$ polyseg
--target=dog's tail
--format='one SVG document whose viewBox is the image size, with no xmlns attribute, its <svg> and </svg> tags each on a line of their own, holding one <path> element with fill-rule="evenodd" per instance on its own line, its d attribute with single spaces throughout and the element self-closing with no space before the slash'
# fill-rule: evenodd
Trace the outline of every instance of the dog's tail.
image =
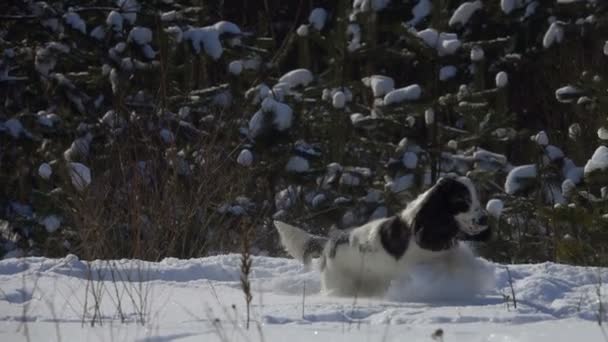
<svg viewBox="0 0 608 342">
<path fill-rule="evenodd" d="M 309 265 L 312 258 L 320 257 L 328 239 L 323 237 L 312 235 L 297 227 L 278 221 L 274 221 L 274 224 L 280 236 L 282 245 L 289 254 L 296 259 L 302 261 L 305 265 Z"/>
</svg>

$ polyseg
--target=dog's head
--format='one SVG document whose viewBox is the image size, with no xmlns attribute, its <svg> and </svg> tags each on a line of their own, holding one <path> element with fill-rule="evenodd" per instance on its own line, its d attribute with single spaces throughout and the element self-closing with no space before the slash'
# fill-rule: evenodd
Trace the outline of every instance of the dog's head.
<svg viewBox="0 0 608 342">
<path fill-rule="evenodd" d="M 470 240 L 487 240 L 490 236 L 487 214 L 479 202 L 475 188 L 471 181 L 465 177 L 450 177 L 440 179 L 433 187 L 423 194 L 412 210 L 413 217 L 412 224 L 417 243 L 422 248 L 437 251 L 451 248 L 457 239 Z"/>
</svg>

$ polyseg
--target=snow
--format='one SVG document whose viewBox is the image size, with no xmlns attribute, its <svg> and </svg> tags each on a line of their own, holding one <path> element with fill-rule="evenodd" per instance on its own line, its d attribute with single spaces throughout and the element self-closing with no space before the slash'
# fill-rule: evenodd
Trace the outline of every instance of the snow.
<svg viewBox="0 0 608 342">
<path fill-rule="evenodd" d="M 535 178 L 537 174 L 537 170 L 536 165 L 532 164 L 515 167 L 511 170 L 507 176 L 505 183 L 505 191 L 509 194 L 514 194 L 522 189 L 522 180 L 528 179 Z"/>
<path fill-rule="evenodd" d="M 386 184 L 386 188 L 390 191 L 394 193 L 399 193 L 407 190 L 411 188 L 415 183 L 415 179 L 413 174 L 407 174 L 390 181 Z"/>
<path fill-rule="evenodd" d="M 597 287 L 605 294 L 608 288 L 605 270 L 548 263 L 524 265 L 498 265 L 479 259 L 469 258 L 471 267 L 466 274 L 451 272 L 453 265 L 417 265 L 408 276 L 396 280 L 385 298 L 347 298 L 329 297 L 321 293 L 319 275 L 292 259 L 253 257 L 252 277 L 252 328 L 245 330 L 245 306 L 240 284 L 240 254 L 184 260 L 166 258 L 157 263 L 135 260 L 81 261 L 73 254 L 61 259 L 35 258 L 13 258 L 0 261 L 0 313 L 0 339 L 7 341 L 25 340 L 26 331 L 30 340 L 103 341 L 258 341 L 260 337 L 269 342 L 331 341 L 342 342 L 388 341 L 432 341 L 431 334 L 441 327 L 446 342 L 462 342 L 603 341 L 602 332 L 595 321 L 599 305 Z M 98 313 L 103 323 L 91 326 L 92 306 L 85 307 L 83 303 L 94 304 L 92 286 L 104 289 Z M 469 285 L 480 286 L 473 279 L 484 281 L 488 275 L 496 285 L 487 295 L 471 296 Z M 503 296 L 511 293 L 510 278 L 517 301 L 517 309 Z M 122 301 L 119 309 L 115 292 L 121 295 Z M 121 281 L 111 281 L 118 275 Z"/>
<path fill-rule="evenodd" d="M 608 56 L 608 42 L 607 40 L 604 44 L 603 49 L 603 54 L 607 56 Z"/>
<path fill-rule="evenodd" d="M 65 14 L 64 14 L 63 18 L 67 25 L 71 27 L 71 28 L 84 34 L 86 34 L 86 24 L 78 14 L 70 11 Z"/>
<path fill-rule="evenodd" d="M 119 6 L 121 14 L 125 20 L 129 22 L 132 26 L 134 24 L 137 18 L 137 13 L 140 9 L 139 3 L 135 0 L 116 0 L 116 4 Z"/>
<path fill-rule="evenodd" d="M 38 175 L 42 178 L 46 180 L 50 179 L 51 176 L 53 171 L 52 170 L 51 166 L 47 163 L 43 163 L 39 166 L 38 171 Z"/>
<path fill-rule="evenodd" d="M 439 38 L 439 34 L 435 29 L 429 28 L 428 29 L 422 30 L 418 32 L 417 31 L 417 36 L 421 39 L 430 47 L 436 47 Z"/>
<path fill-rule="evenodd" d="M 604 146 L 601 146 L 596 149 L 590 160 L 589 159 L 584 168 L 584 174 L 586 175 L 596 171 L 600 170 L 604 171 L 608 169 L 608 147 Z"/>
<path fill-rule="evenodd" d="M 285 74 L 279 79 L 279 83 L 283 83 L 288 85 L 288 89 L 294 88 L 300 86 L 307 87 L 313 80 L 313 74 L 307 69 L 295 69 Z"/>
<path fill-rule="evenodd" d="M 385 8 L 389 4 L 391 0 L 354 0 L 353 3 L 353 10 L 361 12 L 364 12 L 372 10 L 375 11 L 379 11 Z"/>
<path fill-rule="evenodd" d="M 415 169 L 418 163 L 418 158 L 415 152 L 405 152 L 402 158 L 402 162 L 405 167 L 409 169 Z"/>
<path fill-rule="evenodd" d="M 502 11 L 506 14 L 509 14 L 514 10 L 520 7 L 521 5 L 521 0 L 501 0 L 501 7 Z"/>
<path fill-rule="evenodd" d="M 449 21 L 449 26 L 454 26 L 458 24 L 462 25 L 466 25 L 467 23 L 475 12 L 483 7 L 480 0 L 477 0 L 472 2 L 465 2 L 460 5 L 454 12 L 452 16 Z"/>
<path fill-rule="evenodd" d="M 310 167 L 308 160 L 300 156 L 292 156 L 288 161 L 285 167 L 285 171 L 299 173 L 309 171 Z"/>
<path fill-rule="evenodd" d="M 598 138 L 602 140 L 608 140 L 608 130 L 606 127 L 602 127 L 598 129 L 597 134 Z"/>
<path fill-rule="evenodd" d="M 501 215 L 502 211 L 504 207 L 504 203 L 499 199 L 491 199 L 487 202 L 486 206 L 486 210 L 490 216 L 491 215 L 493 217 L 498 219 Z"/>
<path fill-rule="evenodd" d="M 210 57 L 216 60 L 222 56 L 223 52 L 223 47 L 220 41 L 220 35 L 225 33 L 236 34 L 240 34 L 241 32 L 240 28 L 235 24 L 227 21 L 220 21 L 213 25 L 204 27 L 193 27 L 183 32 L 183 39 L 190 42 L 193 49 L 197 54 L 200 53 L 202 48 Z"/>
<path fill-rule="evenodd" d="M 428 108 L 430 109 L 425 110 L 424 116 L 425 120 L 425 124 L 428 126 L 433 124 L 435 121 L 435 113 L 433 109 L 432 108 Z"/>
<path fill-rule="evenodd" d="M 346 101 L 346 97 L 343 91 L 338 91 L 336 92 L 335 92 L 332 98 L 332 106 L 337 109 L 341 109 L 344 108 Z"/>
<path fill-rule="evenodd" d="M 462 45 L 462 42 L 460 41 L 455 33 L 449 33 L 441 32 L 438 37 L 438 48 L 437 46 L 439 56 L 453 55 Z"/>
<path fill-rule="evenodd" d="M 439 79 L 442 81 L 446 81 L 456 76 L 458 70 L 455 66 L 451 65 L 449 65 L 441 68 L 439 72 Z"/>
<path fill-rule="evenodd" d="M 553 22 L 548 29 L 545 34 L 543 38 L 543 48 L 547 48 L 551 47 L 554 43 L 558 43 L 562 41 L 564 33 L 561 23 L 557 22 Z"/>
<path fill-rule="evenodd" d="M 496 87 L 499 88 L 503 88 L 507 86 L 508 84 L 508 75 L 505 71 L 501 71 L 496 75 L 495 79 Z"/>
<path fill-rule="evenodd" d="M 110 11 L 106 19 L 106 24 L 115 31 L 122 31 L 123 25 L 123 16 L 119 13 L 116 11 Z"/>
<path fill-rule="evenodd" d="M 394 89 L 395 84 L 393 79 L 390 77 L 382 75 L 371 75 L 373 76 L 366 77 L 362 79 L 363 84 L 368 87 L 371 87 L 374 97 L 382 97 Z"/>
<path fill-rule="evenodd" d="M 393 90 L 386 94 L 384 98 L 384 105 L 390 105 L 400 103 L 404 101 L 411 101 L 419 99 L 422 91 L 420 86 L 416 84 L 405 87 Z"/>
<path fill-rule="evenodd" d="M 253 155 L 251 151 L 247 149 L 243 149 L 239 154 L 237 158 L 237 163 L 243 166 L 248 167 L 252 165 L 253 161 Z"/>
<path fill-rule="evenodd" d="M 569 103 L 574 101 L 575 99 L 579 97 L 582 92 L 581 90 L 573 86 L 569 85 L 567 85 L 556 90 L 555 94 L 556 98 L 559 102 L 565 103 Z"/>
<path fill-rule="evenodd" d="M 83 164 L 75 162 L 69 162 L 69 172 L 72 184 L 78 191 L 83 191 L 91 182 L 91 173 L 89 168 Z"/>
<path fill-rule="evenodd" d="M 267 113 L 273 114 L 273 118 L 272 122 L 273 128 L 281 132 L 285 131 L 291 127 L 293 118 L 293 110 L 286 104 L 277 101 L 270 97 L 265 97 L 261 105 L 262 109 L 254 114 L 249 123 L 249 133 L 252 138 L 255 138 L 261 134 L 265 127 L 263 127 L 264 121 L 264 115 Z"/>
<path fill-rule="evenodd" d="M 539 145 L 542 146 L 547 146 L 549 142 L 549 141 L 548 137 L 545 131 L 540 131 L 540 132 L 533 136 L 532 139 L 534 141 Z"/>
<path fill-rule="evenodd" d="M 485 54 L 483 48 L 479 46 L 475 46 L 471 49 L 470 54 L 470 58 L 472 62 L 479 62 L 485 58 Z"/>
<path fill-rule="evenodd" d="M 149 28 L 145 27 L 136 26 L 130 30 L 128 37 L 128 41 L 130 42 L 134 42 L 139 45 L 144 45 L 148 44 L 152 42 L 152 32 Z"/>
<path fill-rule="evenodd" d="M 52 233 L 59 229 L 61 225 L 61 221 L 59 217 L 55 215 L 48 215 L 50 216 L 46 216 L 38 222 L 42 225 L 43 225 L 48 233 Z"/>
<path fill-rule="evenodd" d="M 297 30 L 296 32 L 299 37 L 304 37 L 308 36 L 309 32 L 309 28 L 308 25 L 300 25 Z"/>
<path fill-rule="evenodd" d="M 11 118 L 4 122 L 4 126 L 8 129 L 8 133 L 14 138 L 19 138 L 21 134 L 24 130 L 24 128 L 20 121 L 16 118 Z"/>
<path fill-rule="evenodd" d="M 412 12 L 413 18 L 406 24 L 413 26 L 415 26 L 422 22 L 431 12 L 432 6 L 431 0 L 419 0 L 415 6 L 413 7 Z"/>
<path fill-rule="evenodd" d="M 229 64 L 228 69 L 229 72 L 234 75 L 240 75 L 243 70 L 243 65 L 242 61 L 238 60 L 237 61 L 233 61 Z"/>
<path fill-rule="evenodd" d="M 326 10 L 322 8 L 316 8 L 311 11 L 311 12 L 309 16 L 309 22 L 313 28 L 320 32 L 323 28 L 327 19 L 328 15 Z"/>
</svg>

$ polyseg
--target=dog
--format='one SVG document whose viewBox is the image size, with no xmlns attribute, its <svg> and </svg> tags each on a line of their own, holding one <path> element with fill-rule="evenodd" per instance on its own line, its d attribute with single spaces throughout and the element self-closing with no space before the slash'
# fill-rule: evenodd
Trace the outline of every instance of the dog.
<svg viewBox="0 0 608 342">
<path fill-rule="evenodd" d="M 473 183 L 467 177 L 446 177 L 440 179 L 435 185 L 407 205 L 405 209 L 395 216 L 375 220 L 361 226 L 338 232 L 329 237 L 312 235 L 297 227 L 278 221 L 274 222 L 283 246 L 291 256 L 309 266 L 313 258 L 320 258 L 319 265 L 321 276 L 322 289 L 326 294 L 342 296 L 383 296 L 394 278 L 407 271 L 408 266 L 430 263 L 457 258 L 456 250 L 461 240 L 485 241 L 491 237 L 487 214 L 480 204 Z"/>
</svg>

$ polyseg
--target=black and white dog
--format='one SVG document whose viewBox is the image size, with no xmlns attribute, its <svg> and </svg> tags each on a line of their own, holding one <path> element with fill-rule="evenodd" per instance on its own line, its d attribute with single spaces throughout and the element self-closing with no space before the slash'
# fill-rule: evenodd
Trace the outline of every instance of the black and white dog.
<svg viewBox="0 0 608 342">
<path fill-rule="evenodd" d="M 312 258 L 320 258 L 322 289 L 329 294 L 375 296 L 384 294 L 393 279 L 407 270 L 408 266 L 459 257 L 455 251 L 459 240 L 474 240 L 481 241 L 489 239 L 491 235 L 486 214 L 480 204 L 473 183 L 466 177 L 442 178 L 432 187 L 413 201 L 398 215 L 373 221 L 361 226 L 340 232 L 331 237 L 324 237 L 311 235 L 298 228 L 279 221 L 274 222 L 280 236 L 282 244 L 290 255 L 308 265 Z"/>
</svg>

